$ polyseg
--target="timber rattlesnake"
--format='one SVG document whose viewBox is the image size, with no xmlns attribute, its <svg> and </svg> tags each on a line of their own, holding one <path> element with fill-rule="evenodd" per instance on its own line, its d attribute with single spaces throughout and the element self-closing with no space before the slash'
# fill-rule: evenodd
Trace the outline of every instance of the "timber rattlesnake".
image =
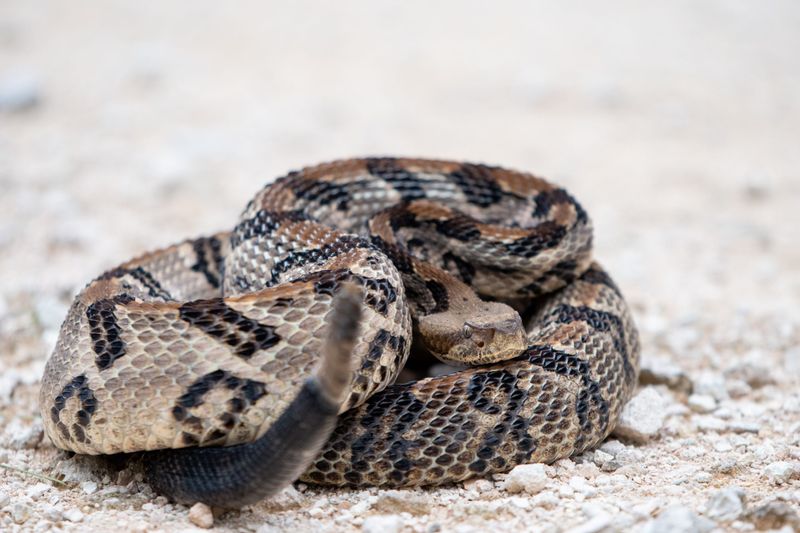
<svg viewBox="0 0 800 533">
<path fill-rule="evenodd" d="M 591 257 L 592 229 L 588 214 L 566 191 L 532 175 L 479 164 L 414 159 L 372 158 L 344 160 L 293 172 L 263 189 L 249 204 L 233 231 L 188 241 L 141 256 L 99 276 L 75 298 L 45 371 L 39 400 L 47 434 L 58 448 L 91 454 L 142 452 L 151 484 L 176 499 L 237 507 L 271 494 L 297 477 L 317 484 L 403 486 L 450 483 L 536 461 L 550 462 L 594 446 L 609 434 L 637 381 L 639 354 L 638 335 L 619 289 Z M 442 360 L 480 365 L 438 377 L 392 385 L 411 350 L 413 335 Z"/>
</svg>

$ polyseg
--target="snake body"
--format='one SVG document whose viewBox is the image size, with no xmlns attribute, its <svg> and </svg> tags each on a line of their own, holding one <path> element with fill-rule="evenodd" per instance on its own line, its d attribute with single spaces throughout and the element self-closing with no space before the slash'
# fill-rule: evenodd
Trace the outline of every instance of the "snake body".
<svg viewBox="0 0 800 533">
<path fill-rule="evenodd" d="M 372 158 L 337 161 L 289 173 L 257 193 L 232 231 L 191 240 L 141 256 L 99 276 L 75 298 L 43 376 L 40 401 L 46 434 L 58 448 L 89 454 L 143 453 L 154 486 L 179 500 L 200 500 L 235 507 L 269 494 L 297 477 L 319 485 L 396 487 L 452 483 L 534 461 L 551 462 L 594 446 L 609 434 L 636 384 L 639 364 L 639 337 L 619 288 L 591 256 L 592 228 L 588 215 L 567 191 L 530 174 L 480 164 L 416 159 Z M 447 375 L 394 384 L 412 348 L 412 337 L 441 360 L 475 365 Z M 270 489 L 255 487 L 271 476 Z M 292 465 L 279 476 L 280 465 Z"/>
</svg>

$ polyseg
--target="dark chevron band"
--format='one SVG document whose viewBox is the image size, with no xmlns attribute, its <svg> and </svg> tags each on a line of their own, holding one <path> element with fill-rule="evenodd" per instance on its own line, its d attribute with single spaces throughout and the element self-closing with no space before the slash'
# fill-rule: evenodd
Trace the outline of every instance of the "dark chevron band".
<svg viewBox="0 0 800 533">
<path fill-rule="evenodd" d="M 192 244 L 196 257 L 196 261 L 190 270 L 203 274 L 210 285 L 215 288 L 220 288 L 224 261 L 221 252 L 221 244 L 218 238 L 214 237 L 196 239 Z"/>
<path fill-rule="evenodd" d="M 100 370 L 104 370 L 112 366 L 115 361 L 126 354 L 126 344 L 121 337 L 122 331 L 117 321 L 115 310 L 116 304 L 125 304 L 133 301 L 133 297 L 123 294 L 110 299 L 99 300 L 88 306 L 86 312 L 92 343 L 93 350 L 96 356 L 95 363 Z"/>
<path fill-rule="evenodd" d="M 179 311 L 180 319 L 230 346 L 236 355 L 245 359 L 250 358 L 255 352 L 275 346 L 282 338 L 275 333 L 275 327 L 264 325 L 247 317 L 225 304 L 222 298 L 207 300 L 200 300 L 186 303 L 180 306 Z"/>
</svg>

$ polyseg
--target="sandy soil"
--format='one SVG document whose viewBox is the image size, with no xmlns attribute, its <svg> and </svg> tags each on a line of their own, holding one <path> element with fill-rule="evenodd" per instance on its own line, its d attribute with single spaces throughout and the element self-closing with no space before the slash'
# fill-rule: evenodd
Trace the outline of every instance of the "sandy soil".
<svg viewBox="0 0 800 533">
<path fill-rule="evenodd" d="M 227 10 L 218 2 L 191 0 L 149 4 L 115 1 L 73 3 L 3 0 L 0 11 L 0 464 L 0 530 L 195 530 L 186 507 L 170 505 L 124 469 L 120 474 L 93 460 L 66 457 L 44 439 L 37 402 L 38 380 L 72 295 L 96 274 L 143 250 L 232 225 L 248 198 L 268 181 L 290 169 L 330 159 L 365 154 L 404 154 L 484 161 L 535 171 L 568 187 L 584 204 L 596 222 L 597 255 L 615 276 L 634 309 L 643 336 L 645 377 L 637 403 L 649 438 L 612 440 L 598 452 L 490 480 L 435 490 L 387 491 L 326 491 L 297 485 L 271 501 L 215 518 L 219 530 L 512 531 L 664 531 L 784 529 L 800 526 L 800 155 L 800 8 L 796 2 L 686 1 L 644 5 L 637 2 L 496 3 L 462 2 L 240 2 Z"/>
</svg>

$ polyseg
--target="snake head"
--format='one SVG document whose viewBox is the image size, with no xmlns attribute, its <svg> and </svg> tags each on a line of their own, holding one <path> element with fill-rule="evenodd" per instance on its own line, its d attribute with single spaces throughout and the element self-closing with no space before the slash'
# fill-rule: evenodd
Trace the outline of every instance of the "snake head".
<svg viewBox="0 0 800 533">
<path fill-rule="evenodd" d="M 519 314 L 509 306 L 498 302 L 481 302 L 472 308 L 456 311 L 446 311 L 421 317 L 419 321 L 419 328 L 422 339 L 427 348 L 439 359 L 448 363 L 482 364 L 506 360 L 519 355 L 527 346 L 527 336 Z"/>
</svg>

